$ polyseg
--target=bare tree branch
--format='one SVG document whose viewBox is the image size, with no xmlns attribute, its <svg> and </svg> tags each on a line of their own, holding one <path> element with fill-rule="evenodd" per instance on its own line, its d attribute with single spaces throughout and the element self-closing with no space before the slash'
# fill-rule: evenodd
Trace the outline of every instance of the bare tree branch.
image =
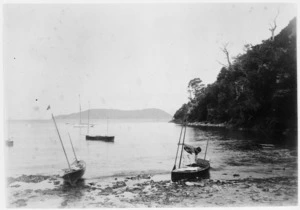
<svg viewBox="0 0 300 210">
<path fill-rule="evenodd" d="M 271 39 L 273 42 L 274 38 L 275 31 L 277 27 L 276 20 L 279 14 L 279 8 L 277 11 L 277 15 L 275 17 L 273 21 L 273 25 L 271 24 L 269 24 L 270 26 L 269 30 L 271 31 Z"/>
<path fill-rule="evenodd" d="M 227 43 L 223 45 L 223 48 L 220 48 L 222 51 L 226 56 L 226 57 L 228 64 L 228 68 L 231 69 L 231 63 L 228 48 L 227 50 L 228 44 L 229 43 Z"/>
<path fill-rule="evenodd" d="M 225 67 L 227 67 L 227 65 L 226 64 L 219 62 L 221 61 L 216 60 L 219 64 Z"/>
</svg>

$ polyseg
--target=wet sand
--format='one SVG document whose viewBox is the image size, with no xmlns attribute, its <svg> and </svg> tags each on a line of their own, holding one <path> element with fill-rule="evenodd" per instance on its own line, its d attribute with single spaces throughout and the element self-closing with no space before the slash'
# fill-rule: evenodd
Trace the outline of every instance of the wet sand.
<svg viewBox="0 0 300 210">
<path fill-rule="evenodd" d="M 232 179 L 222 180 L 206 179 L 195 181 L 185 181 L 174 183 L 170 181 L 170 175 L 157 175 L 153 176 L 146 174 L 141 175 L 128 177 L 104 178 L 92 180 L 82 180 L 74 187 L 64 184 L 62 179 L 58 176 L 29 176 L 25 175 L 15 178 L 8 178 L 7 183 L 7 207 L 43 208 L 83 208 L 106 207 L 124 207 L 128 208 L 133 207 L 207 207 L 226 206 L 230 207 L 239 206 L 292 206 L 297 205 L 297 176 L 284 176 L 264 178 L 241 178 L 237 175 L 233 176 Z"/>
</svg>

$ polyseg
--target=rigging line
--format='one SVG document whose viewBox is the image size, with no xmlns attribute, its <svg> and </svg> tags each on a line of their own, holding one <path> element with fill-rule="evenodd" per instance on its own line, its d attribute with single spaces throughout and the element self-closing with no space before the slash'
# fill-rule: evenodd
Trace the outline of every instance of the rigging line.
<svg viewBox="0 0 300 210">
<path fill-rule="evenodd" d="M 75 158 L 76 161 L 78 161 L 77 157 L 76 156 L 76 155 L 72 142 L 69 132 L 68 133 L 68 134 L 72 148 Z"/>
</svg>

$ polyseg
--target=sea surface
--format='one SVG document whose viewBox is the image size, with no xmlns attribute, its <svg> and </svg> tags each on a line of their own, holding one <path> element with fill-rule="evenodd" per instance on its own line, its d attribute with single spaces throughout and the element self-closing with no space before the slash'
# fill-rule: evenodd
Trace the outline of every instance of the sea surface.
<svg viewBox="0 0 300 210">
<path fill-rule="evenodd" d="M 169 176 L 174 165 L 181 126 L 164 120 L 114 120 L 92 120 L 91 123 L 95 125 L 89 129 L 89 135 L 115 135 L 114 143 L 98 141 L 86 141 L 85 136 L 88 132 L 87 128 L 78 128 L 73 126 L 78 121 L 62 120 L 57 120 L 58 127 L 69 161 L 74 162 L 74 156 L 68 134 L 70 134 L 78 159 L 85 160 L 87 167 L 84 179 L 92 179 L 106 177 L 128 176 L 142 174 L 162 175 Z M 187 127 L 185 142 L 191 145 L 201 147 L 202 151 L 198 156 L 203 159 L 207 148 L 206 159 L 210 160 L 211 167 L 210 174 L 211 178 L 220 179 L 227 179 L 249 177 L 261 177 L 297 175 L 297 148 L 282 144 L 278 145 L 271 144 L 269 138 L 239 131 L 235 131 L 218 128 L 199 128 Z M 6 137 L 12 137 L 14 143 L 13 147 L 5 147 L 6 176 L 13 177 L 23 175 L 56 175 L 62 173 L 62 169 L 68 166 L 59 138 L 52 120 L 44 120 L 42 121 L 7 121 L 6 126 Z M 184 152 L 182 165 L 192 162 L 194 158 Z"/>
</svg>

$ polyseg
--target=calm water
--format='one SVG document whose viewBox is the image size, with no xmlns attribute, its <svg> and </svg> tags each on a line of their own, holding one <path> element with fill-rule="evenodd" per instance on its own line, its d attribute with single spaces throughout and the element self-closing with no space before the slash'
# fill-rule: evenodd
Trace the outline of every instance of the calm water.
<svg viewBox="0 0 300 210">
<path fill-rule="evenodd" d="M 111 176 L 121 176 L 134 175 L 142 173 L 159 174 L 169 174 L 174 164 L 178 140 L 181 126 L 164 121 L 120 120 L 109 120 L 108 135 L 115 135 L 115 143 L 109 143 L 98 141 L 86 141 L 85 136 L 88 128 L 73 128 L 74 122 L 59 120 L 58 127 L 70 161 L 75 160 L 69 140 L 68 133 L 70 133 L 77 156 L 85 161 L 88 166 L 84 178 L 89 179 Z M 262 143 L 269 143 L 266 139 L 239 132 L 220 129 L 202 129 L 187 127 L 186 142 L 202 148 L 200 155 L 204 156 L 207 140 L 209 140 L 207 155 L 211 162 L 211 178 L 231 178 L 237 173 L 241 176 L 267 176 L 296 174 L 297 158 L 296 149 L 276 145 L 270 149 L 262 149 L 257 146 Z M 7 176 L 16 176 L 24 174 L 31 174 L 52 175 L 61 173 L 61 169 L 68 166 L 56 131 L 52 121 L 8 121 L 7 126 L 7 136 L 12 136 L 14 141 L 14 147 L 5 147 Z M 90 135 L 107 135 L 107 121 L 91 121 L 96 125 L 89 130 Z M 184 163 L 188 163 L 193 157 L 185 157 Z"/>
</svg>

